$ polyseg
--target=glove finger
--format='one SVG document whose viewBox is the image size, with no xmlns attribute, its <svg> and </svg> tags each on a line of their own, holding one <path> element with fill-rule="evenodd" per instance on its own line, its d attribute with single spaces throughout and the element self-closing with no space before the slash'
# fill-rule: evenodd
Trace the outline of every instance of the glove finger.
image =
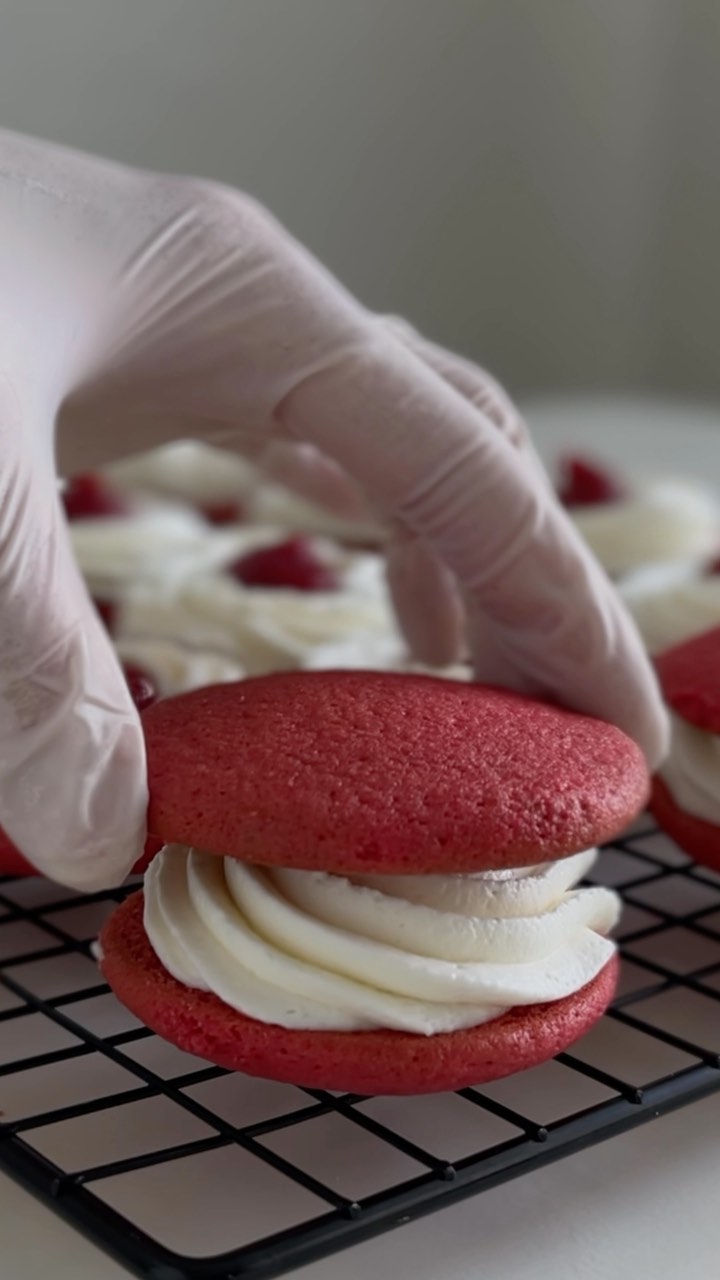
<svg viewBox="0 0 720 1280">
<path fill-rule="evenodd" d="M 108 638 L 88 598 L 72 554 L 51 468 L 33 459 L 12 461 L 13 451 L 24 428 L 5 414 L 1 430 L 4 459 L 0 536 L 0 606 L 4 620 L 0 645 L 0 821 L 12 840 L 38 869 L 57 881 L 86 892 L 120 883 L 143 849 L 147 803 L 145 751 L 139 720 Z"/>
<path fill-rule="evenodd" d="M 464 646 L 464 609 L 454 576 L 427 543 L 415 536 L 406 526 L 396 521 L 386 553 L 387 578 L 399 625 L 411 651 L 417 660 L 429 666 L 444 667 L 459 660 Z"/>
<path fill-rule="evenodd" d="M 259 465 L 266 479 L 280 484 L 337 516 L 359 521 L 371 521 L 372 511 L 356 483 L 331 459 L 326 457 L 311 445 L 273 441 L 260 456 Z"/>
<path fill-rule="evenodd" d="M 529 429 L 517 407 L 499 382 L 482 367 L 424 338 L 401 318 L 384 316 L 384 322 L 399 339 L 467 400 L 483 413 L 521 454 L 536 477 L 554 493 L 554 484 L 536 450 Z"/>
<path fill-rule="evenodd" d="M 511 399 L 500 384 L 482 367 L 426 339 L 402 317 L 384 316 L 381 321 L 399 340 L 485 416 L 520 453 L 543 484 L 551 483 L 537 454 L 525 422 Z M 505 664 L 491 638 L 491 626 L 478 607 L 470 607 L 478 678 L 491 683 L 505 684 L 509 682 Z M 413 633 L 421 645 L 424 627 L 430 628 L 435 624 L 434 609 L 441 609 L 440 601 L 429 600 L 425 589 L 422 574 L 415 575 L 417 595 L 413 600 L 407 590 L 401 604 L 406 617 L 412 620 Z M 456 582 L 451 578 L 455 600 L 454 608 L 456 616 L 465 619 L 464 605 Z M 462 646 L 462 637 L 457 642 L 458 653 Z M 409 628 L 403 626 L 406 636 Z"/>
<path fill-rule="evenodd" d="M 382 321 L 394 335 L 467 400 L 483 413 L 516 448 L 523 450 L 531 448 L 531 440 L 527 427 L 516 407 L 501 385 L 487 371 L 468 360 L 426 339 L 402 318 L 387 315 Z"/>
<path fill-rule="evenodd" d="M 638 740 L 653 766 L 667 749 L 667 724 L 653 674 L 637 632 L 612 588 L 545 485 L 485 415 L 460 396 L 417 357 L 387 334 L 363 345 L 340 365 L 305 380 L 280 406 L 278 414 L 285 427 L 328 453 L 350 472 L 385 510 L 392 510 L 454 573 L 473 606 L 491 620 L 495 638 L 507 658 L 509 679 L 577 709 L 615 722 Z"/>
<path fill-rule="evenodd" d="M 424 338 L 401 318 L 385 317 L 385 321 L 394 333 L 431 368 L 485 415 L 542 478 L 544 483 L 550 481 L 536 453 L 527 427 L 512 401 L 502 387 L 486 370 Z M 542 692 L 540 684 L 517 667 L 510 654 L 503 649 L 502 637 L 494 635 L 492 622 L 476 602 L 470 599 L 466 616 L 468 639 L 474 659 L 474 668 L 477 679 L 487 683 L 512 687 L 526 693 Z"/>
</svg>

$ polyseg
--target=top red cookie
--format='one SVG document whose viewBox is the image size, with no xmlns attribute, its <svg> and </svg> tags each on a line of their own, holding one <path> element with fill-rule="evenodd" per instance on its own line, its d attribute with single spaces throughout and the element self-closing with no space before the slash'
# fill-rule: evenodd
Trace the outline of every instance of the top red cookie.
<svg viewBox="0 0 720 1280">
<path fill-rule="evenodd" d="M 647 795 L 647 772 L 641 752 L 620 730 L 601 722 L 498 689 L 422 676 L 356 671 L 284 673 L 198 690 L 156 703 L 143 713 L 149 767 L 149 829 L 161 838 L 256 862 L 341 872 L 456 872 L 524 865 L 560 857 L 613 837 L 638 812 Z"/>
<path fill-rule="evenodd" d="M 698 728 L 716 733 L 720 733 L 720 628 L 713 628 L 664 652 L 654 660 L 665 699 L 676 714 Z"/>
</svg>

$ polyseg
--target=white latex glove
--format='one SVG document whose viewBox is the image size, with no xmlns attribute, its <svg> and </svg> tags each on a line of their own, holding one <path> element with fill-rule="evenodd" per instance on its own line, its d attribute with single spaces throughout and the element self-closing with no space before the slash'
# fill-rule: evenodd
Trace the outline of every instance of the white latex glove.
<svg viewBox="0 0 720 1280">
<path fill-rule="evenodd" d="M 0 134 L 0 603 L 0 823 L 36 866 L 66 884 L 86 891 L 120 882 L 140 851 L 145 828 L 146 769 L 141 728 L 107 637 L 89 601 L 72 555 L 56 491 L 56 465 L 66 474 L 175 438 L 196 436 L 259 456 L 277 442 L 307 442 L 341 467 L 398 532 L 389 569 L 405 630 L 425 659 L 447 659 L 466 635 L 479 678 L 544 695 L 617 723 L 637 739 L 654 765 L 666 746 L 666 722 L 643 647 L 610 585 L 554 500 L 512 406 L 486 374 L 424 342 L 407 328 L 369 314 L 251 198 L 208 182 L 140 173 L 14 135 Z"/>
</svg>

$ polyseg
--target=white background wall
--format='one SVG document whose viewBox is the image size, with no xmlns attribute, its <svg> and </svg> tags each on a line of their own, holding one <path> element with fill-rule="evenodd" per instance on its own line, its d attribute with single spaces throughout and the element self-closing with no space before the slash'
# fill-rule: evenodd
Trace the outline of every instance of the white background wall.
<svg viewBox="0 0 720 1280">
<path fill-rule="evenodd" d="M 720 278 L 717 267 L 720 200 L 720 5 L 714 0 L 0 0 L 0 123 L 139 164 L 202 173 L 239 184 L 259 196 L 373 307 L 405 313 L 425 330 L 483 360 L 517 389 L 653 387 L 703 395 L 720 392 Z"/>
</svg>

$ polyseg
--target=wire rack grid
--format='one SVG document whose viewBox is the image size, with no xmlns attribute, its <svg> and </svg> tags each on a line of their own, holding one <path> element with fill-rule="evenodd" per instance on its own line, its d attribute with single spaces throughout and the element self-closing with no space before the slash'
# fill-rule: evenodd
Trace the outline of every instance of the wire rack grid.
<svg viewBox="0 0 720 1280">
<path fill-rule="evenodd" d="M 370 1098 L 274 1084 L 228 1073 L 167 1045 L 124 1010 L 98 977 L 91 946 L 100 924 L 126 889 L 80 897 L 40 879 L 0 880 L 0 1165 L 136 1274 L 151 1280 L 232 1280 L 236 1277 L 271 1278 L 614 1136 L 720 1089 L 720 876 L 692 863 L 645 819 L 603 852 L 593 878 L 618 888 L 626 904 L 619 936 L 624 960 L 620 990 L 614 1005 L 588 1036 L 552 1062 L 493 1084 L 425 1098 Z"/>
</svg>

